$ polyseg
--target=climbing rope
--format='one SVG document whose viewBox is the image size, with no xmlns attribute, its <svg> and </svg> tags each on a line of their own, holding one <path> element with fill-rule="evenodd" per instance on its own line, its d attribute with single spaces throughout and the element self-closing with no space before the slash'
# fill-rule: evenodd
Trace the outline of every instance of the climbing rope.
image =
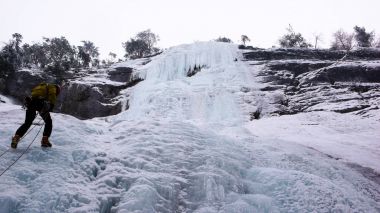
<svg viewBox="0 0 380 213">
<path fill-rule="evenodd" d="M 32 141 L 28 146 L 18 158 L 10 165 L 0 174 L 0 177 L 15 164 L 29 149 L 31 145 L 32 145 L 42 129 L 43 125 L 42 125 L 36 135 Z"/>
<path fill-rule="evenodd" d="M 30 133 L 37 125 L 41 125 L 42 123 L 41 121 L 43 120 L 41 117 L 37 124 L 33 125 L 33 126 L 32 128 L 28 130 L 26 134 L 24 134 L 24 136 L 20 138 L 20 141 Z M 12 149 L 10 148 L 9 148 L 3 152 L 0 156 L 0 158 L 4 155 L 9 151 Z"/>
</svg>

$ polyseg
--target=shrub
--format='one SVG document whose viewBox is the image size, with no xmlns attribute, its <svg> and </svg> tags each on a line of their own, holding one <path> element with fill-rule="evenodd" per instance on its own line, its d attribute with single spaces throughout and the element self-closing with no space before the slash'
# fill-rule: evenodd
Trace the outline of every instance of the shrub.
<svg viewBox="0 0 380 213">
<path fill-rule="evenodd" d="M 232 40 L 226 37 L 220 37 L 214 40 L 217 42 L 222 42 L 229 43 L 233 43 Z"/>
</svg>

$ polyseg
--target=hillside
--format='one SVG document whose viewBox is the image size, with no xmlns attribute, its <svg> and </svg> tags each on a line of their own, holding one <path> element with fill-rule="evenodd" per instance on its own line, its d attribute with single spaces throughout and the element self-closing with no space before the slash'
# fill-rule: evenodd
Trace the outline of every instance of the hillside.
<svg viewBox="0 0 380 213">
<path fill-rule="evenodd" d="M 52 138 L 53 149 L 42 149 L 39 145 L 40 136 L 23 157 L 0 178 L 0 212 L 380 212 L 380 143 L 379 82 L 372 77 L 364 78 L 369 73 L 375 77 L 379 75 L 379 58 L 360 57 L 337 63 L 336 59 L 307 58 L 261 57 L 274 51 L 255 57 L 261 50 L 241 50 L 234 44 L 210 42 L 199 42 L 171 48 L 155 57 L 121 63 L 81 76 L 75 76 L 66 85 L 57 113 L 53 113 L 54 128 Z M 0 96 L 1 129 L 0 150 L 4 152 L 9 148 L 10 138 L 24 119 L 24 111 L 4 96 Z M 10 150 L 0 158 L 2 171 L 22 154 L 42 126 L 38 124 L 20 144 L 18 150 Z M 340 66 L 354 71 L 355 78 L 343 78 L 335 72 L 341 72 Z M 37 81 L 45 78 L 42 74 L 27 70 L 20 72 L 28 76 L 35 76 Z M 22 85 L 22 74 L 7 84 L 14 87 Z M 28 89 L 22 88 L 13 97 L 21 97 Z"/>
</svg>

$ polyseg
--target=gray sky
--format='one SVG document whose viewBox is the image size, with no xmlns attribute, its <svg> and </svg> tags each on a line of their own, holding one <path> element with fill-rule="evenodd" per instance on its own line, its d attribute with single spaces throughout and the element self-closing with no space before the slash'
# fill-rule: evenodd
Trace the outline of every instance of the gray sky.
<svg viewBox="0 0 380 213">
<path fill-rule="evenodd" d="M 285 33 L 287 27 L 290 23 L 296 31 L 302 33 L 307 40 L 312 40 L 314 34 L 322 34 L 323 42 L 321 47 L 329 47 L 332 33 L 341 28 L 350 32 L 355 25 L 363 26 L 369 31 L 375 30 L 380 36 L 380 0 L 0 0 L 0 41 L 7 42 L 15 32 L 21 33 L 26 43 L 41 42 L 43 37 L 54 37 L 65 36 L 72 44 L 79 45 L 82 40 L 91 40 L 98 46 L 103 58 L 107 57 L 109 52 L 117 53 L 120 58 L 124 53 L 121 43 L 128 40 L 138 32 L 149 29 L 160 36 L 159 47 L 165 48 L 179 44 L 211 40 L 221 36 L 231 38 L 235 43 L 239 42 L 241 34 L 246 34 L 251 40 L 250 45 L 261 47 L 270 47 L 277 44 L 279 37 Z"/>
</svg>

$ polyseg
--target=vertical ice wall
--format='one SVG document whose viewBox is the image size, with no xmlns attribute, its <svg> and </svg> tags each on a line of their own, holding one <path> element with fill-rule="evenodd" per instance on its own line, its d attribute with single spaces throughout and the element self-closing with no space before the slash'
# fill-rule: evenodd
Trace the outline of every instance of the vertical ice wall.
<svg viewBox="0 0 380 213">
<path fill-rule="evenodd" d="M 188 70 L 194 68 L 194 66 L 205 66 L 210 68 L 232 63 L 234 58 L 236 57 L 236 45 L 219 42 L 197 42 L 197 43 L 178 46 L 171 48 L 141 69 L 146 74 L 145 79 L 148 80 L 158 80 L 165 81 L 185 77 Z"/>
<path fill-rule="evenodd" d="M 218 42 L 200 42 L 192 44 L 174 47 L 168 50 L 164 53 L 156 57 L 148 64 L 140 68 L 140 77 L 146 80 L 136 86 L 133 91 L 129 102 L 130 106 L 127 113 L 128 117 L 168 118 L 173 119 L 194 119 L 203 122 L 219 122 L 222 120 L 231 119 L 233 120 L 240 119 L 239 110 L 236 101 L 231 92 L 232 81 L 240 82 L 243 79 L 237 79 L 238 68 L 234 59 L 237 58 L 237 45 Z M 192 77 L 187 77 L 187 72 L 195 67 L 202 67 L 201 71 Z"/>
</svg>

